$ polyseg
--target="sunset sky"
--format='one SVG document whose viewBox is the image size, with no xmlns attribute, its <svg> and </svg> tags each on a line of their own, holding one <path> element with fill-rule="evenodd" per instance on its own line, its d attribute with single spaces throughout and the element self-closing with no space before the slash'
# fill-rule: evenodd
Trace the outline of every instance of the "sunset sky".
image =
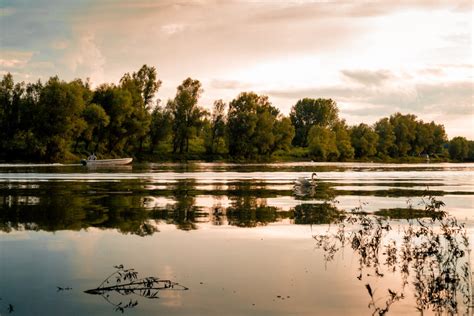
<svg viewBox="0 0 474 316">
<path fill-rule="evenodd" d="M 204 89 L 201 105 L 209 108 L 215 99 L 232 100 L 239 92 L 252 90 L 269 96 L 273 104 L 286 115 L 298 99 L 305 97 L 333 98 L 339 104 L 340 116 L 352 124 L 361 122 L 372 123 L 395 112 L 413 113 L 425 121 L 433 120 L 444 124 L 450 138 L 459 135 L 474 139 L 473 24 L 473 9 L 471 1 L 438 0 L 356 1 L 255 0 L 237 1 L 185 0 L 181 1 L 67 0 L 0 0 L 0 73 L 12 72 L 16 80 L 34 81 L 56 75 L 65 80 L 89 77 L 94 86 L 105 82 L 117 82 L 124 73 L 138 70 L 144 64 L 156 67 L 163 84 L 157 96 L 164 101 L 174 96 L 177 86 L 188 76 L 201 81 Z"/>
</svg>

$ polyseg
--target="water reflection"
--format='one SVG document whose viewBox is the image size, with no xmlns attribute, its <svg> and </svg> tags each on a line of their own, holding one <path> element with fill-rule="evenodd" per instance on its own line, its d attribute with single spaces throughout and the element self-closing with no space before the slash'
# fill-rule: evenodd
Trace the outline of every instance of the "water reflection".
<svg viewBox="0 0 474 316">
<path fill-rule="evenodd" d="M 240 197 L 232 201 L 232 206 L 228 208 L 226 213 L 228 224 L 230 225 L 242 227 L 254 227 L 267 224 L 273 222 L 275 222 L 284 217 L 288 217 L 287 213 L 279 214 L 278 209 L 275 207 L 267 206 L 265 201 L 257 198 L 246 196 L 248 197 Z"/>
<path fill-rule="evenodd" d="M 305 204 L 297 205 L 294 209 L 294 218 L 295 224 L 327 224 L 335 222 L 339 220 L 344 216 L 345 212 L 337 208 L 335 203 L 325 202 L 320 204 Z"/>
<path fill-rule="evenodd" d="M 99 196 L 89 197 L 73 194 L 69 194 L 64 189 L 60 192 L 51 189 L 48 193 L 41 197 L 38 204 L 26 204 L 18 202 L 17 197 L 11 197 L 8 204 L 4 203 L 0 210 L 0 230 L 7 232 L 14 230 L 42 230 L 47 231 L 88 229 L 88 227 L 115 228 L 124 233 L 133 233 L 139 235 L 145 235 L 158 231 L 147 223 L 151 215 L 142 208 L 142 199 L 138 196 Z"/>
<path fill-rule="evenodd" d="M 201 218 L 205 218 L 207 214 L 204 213 L 199 207 L 195 205 L 195 195 L 193 192 L 196 186 L 196 181 L 192 180 L 185 180 L 179 181 L 172 187 L 171 194 L 176 202 L 172 205 L 167 205 L 163 208 L 158 207 L 152 212 L 155 220 L 160 220 L 165 222 L 168 224 L 175 224 L 178 229 L 189 231 L 197 229 L 197 224 Z"/>
<path fill-rule="evenodd" d="M 331 228 L 327 233 L 314 236 L 317 247 L 323 250 L 325 260 L 329 263 L 335 261 L 335 255 L 349 245 L 358 259 L 357 279 L 365 283 L 365 287 L 370 298 L 368 305 L 374 315 L 385 315 L 394 303 L 405 298 L 407 292 L 412 292 L 419 311 L 431 310 L 438 314 L 445 313 L 449 314 L 468 313 L 472 298 L 472 287 L 469 243 L 465 226 L 441 209 L 445 203 L 429 195 L 425 202 L 424 212 L 430 214 L 429 218 L 408 219 L 400 224 L 398 228 L 399 234 L 393 235 L 395 223 L 385 218 L 366 214 L 361 206 L 345 217 L 341 218 L 334 232 Z M 395 282 L 385 289 L 378 288 L 375 292 L 373 284 L 378 284 L 376 279 L 386 277 L 386 274 L 396 274 L 399 285 Z"/>
<path fill-rule="evenodd" d="M 399 208 L 381 209 L 378 211 L 374 212 L 375 215 L 393 219 L 409 219 L 420 218 L 433 217 L 440 218 L 445 215 L 441 213 L 434 213 L 423 210 L 408 207 L 406 208 Z"/>
<path fill-rule="evenodd" d="M 196 179 L 181 179 L 176 181 L 155 186 L 136 180 L 106 183 L 73 182 L 66 184 L 59 182 L 41 182 L 27 185 L 11 183 L 0 187 L 0 230 L 6 232 L 14 230 L 40 230 L 49 231 L 86 229 L 90 227 L 105 229 L 117 229 L 120 233 L 146 236 L 159 232 L 159 224 L 175 225 L 178 229 L 188 231 L 198 229 L 200 223 L 209 223 L 215 225 L 229 225 L 241 227 L 256 227 L 288 219 L 295 224 L 318 224 L 331 223 L 341 218 L 343 211 L 339 209 L 336 199 L 339 195 L 335 183 L 320 181 L 308 194 L 295 196 L 289 185 L 276 189 L 274 184 L 262 183 L 257 180 L 235 181 L 226 184 L 218 183 L 205 190 Z M 376 214 L 393 218 L 413 218 L 426 216 L 423 210 L 395 208 L 377 210 Z M 292 207 L 287 207 L 268 204 L 268 198 L 280 198 L 289 197 L 298 203 Z M 410 190 L 414 194 L 422 195 L 425 191 Z M 371 196 L 379 196 L 379 191 L 370 191 Z M 198 197 L 206 203 L 198 205 L 196 201 Z M 358 191 L 357 195 L 362 196 L 370 192 Z M 442 195 L 437 191 L 430 191 L 435 195 Z M 384 196 L 390 194 L 391 190 L 386 190 Z M 222 204 L 222 197 L 227 203 Z"/>
<path fill-rule="evenodd" d="M 127 206 L 111 208 L 105 204 L 91 208 L 87 208 L 87 203 L 83 205 L 79 197 L 70 197 L 65 206 L 62 199 L 56 199 L 54 203 L 31 205 L 14 204 L 9 207 L 3 207 L 0 211 L 0 231 L 9 232 L 16 230 L 53 231 L 64 230 L 79 230 L 91 227 L 106 229 L 116 229 L 120 232 L 125 234 L 129 233 L 141 236 L 151 235 L 159 231 L 159 223 L 174 225 L 181 230 L 193 230 L 198 229 L 198 223 L 210 223 L 214 225 L 222 225 L 226 224 L 241 227 L 253 227 L 265 225 L 285 219 L 293 220 L 295 224 L 313 224 L 328 223 L 334 221 L 342 211 L 338 210 L 332 203 L 312 204 L 303 204 L 285 211 L 273 206 L 266 205 L 266 200 L 249 196 L 232 198 L 231 206 L 226 208 L 218 205 L 208 209 L 194 205 L 193 199 L 188 196 L 177 200 L 175 204 L 158 207 L 150 210 L 141 206 L 140 199 L 120 199 L 125 201 Z M 136 202 L 135 206 L 130 202 Z"/>
<path fill-rule="evenodd" d="M 13 195 L 17 193 L 25 194 L 30 192 L 10 190 L 8 196 L 4 195 L 0 210 L 0 230 L 7 232 L 14 230 L 42 230 L 46 231 L 69 230 L 79 230 L 93 227 L 105 229 L 112 228 L 125 234 L 129 233 L 141 236 L 151 235 L 159 231 L 158 223 L 174 224 L 179 230 L 196 230 L 199 223 L 209 223 L 217 225 L 226 224 L 241 227 L 255 227 L 287 219 L 293 220 L 297 224 L 315 224 L 332 222 L 339 212 L 334 203 L 328 203 L 336 196 L 330 184 L 320 183 L 312 196 L 299 197 L 306 200 L 312 199 L 314 203 L 298 205 L 289 210 L 267 205 L 267 197 L 278 196 L 275 192 L 262 184 L 253 182 L 236 182 L 229 184 L 226 196 L 231 204 L 227 206 L 220 205 L 218 195 L 212 199 L 212 205 L 196 205 L 196 198 L 199 193 L 196 181 L 192 179 L 184 179 L 168 185 L 162 190 L 153 189 L 157 197 L 166 194 L 166 198 L 173 202 L 149 207 L 151 198 L 146 191 L 120 189 L 117 184 L 108 185 L 108 190 L 95 188 L 87 184 L 75 183 L 71 189 L 53 184 L 47 185 L 47 190 L 41 186 L 33 191 L 37 196 Z M 133 183 L 128 186 L 133 188 Z"/>
</svg>

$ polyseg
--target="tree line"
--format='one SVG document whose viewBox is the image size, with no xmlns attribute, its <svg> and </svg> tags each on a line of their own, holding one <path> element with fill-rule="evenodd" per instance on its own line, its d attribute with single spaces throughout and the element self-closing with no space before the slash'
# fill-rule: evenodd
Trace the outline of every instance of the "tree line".
<svg viewBox="0 0 474 316">
<path fill-rule="evenodd" d="M 227 104 L 222 100 L 215 100 L 211 112 L 198 104 L 203 90 L 199 80 L 187 78 L 178 86 L 175 97 L 162 104 L 155 96 L 161 85 L 155 68 L 144 65 L 136 72 L 125 74 L 117 84 L 103 84 L 93 89 L 88 81 L 78 79 L 68 82 L 52 77 L 44 83 L 40 81 L 34 83 L 14 82 L 11 73 L 5 74 L 0 82 L 0 159 L 7 161 L 69 161 L 79 159 L 93 152 L 100 157 L 112 157 L 131 156 L 145 160 L 222 159 L 247 161 L 252 160 L 269 160 L 276 157 L 288 159 L 311 159 L 321 161 L 343 161 L 372 159 L 387 160 L 426 156 L 463 161 L 467 160 L 474 161 L 474 142 L 462 137 L 455 137 L 449 142 L 443 125 L 420 120 L 414 115 L 397 113 L 379 120 L 373 125 L 362 124 L 350 126 L 340 117 L 336 102 L 331 99 L 302 98 L 292 108 L 289 116 L 285 116 L 272 104 L 267 96 L 244 91 Z"/>
</svg>

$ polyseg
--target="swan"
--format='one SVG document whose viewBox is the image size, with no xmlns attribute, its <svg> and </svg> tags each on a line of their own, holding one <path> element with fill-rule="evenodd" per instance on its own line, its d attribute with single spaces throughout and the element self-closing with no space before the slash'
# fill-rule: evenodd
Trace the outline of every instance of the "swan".
<svg viewBox="0 0 474 316">
<path fill-rule="evenodd" d="M 294 184 L 295 188 L 298 187 L 308 188 L 311 187 L 316 186 L 316 177 L 317 175 L 314 171 L 311 176 L 311 179 L 309 179 L 302 177 L 296 179 Z"/>
</svg>

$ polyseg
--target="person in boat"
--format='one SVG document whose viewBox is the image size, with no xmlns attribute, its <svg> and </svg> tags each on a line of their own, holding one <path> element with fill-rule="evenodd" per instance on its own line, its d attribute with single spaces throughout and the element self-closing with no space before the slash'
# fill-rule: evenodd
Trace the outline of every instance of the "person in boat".
<svg viewBox="0 0 474 316">
<path fill-rule="evenodd" d="M 92 153 L 88 158 L 88 160 L 96 160 L 97 158 L 95 154 L 96 153 Z"/>
</svg>

